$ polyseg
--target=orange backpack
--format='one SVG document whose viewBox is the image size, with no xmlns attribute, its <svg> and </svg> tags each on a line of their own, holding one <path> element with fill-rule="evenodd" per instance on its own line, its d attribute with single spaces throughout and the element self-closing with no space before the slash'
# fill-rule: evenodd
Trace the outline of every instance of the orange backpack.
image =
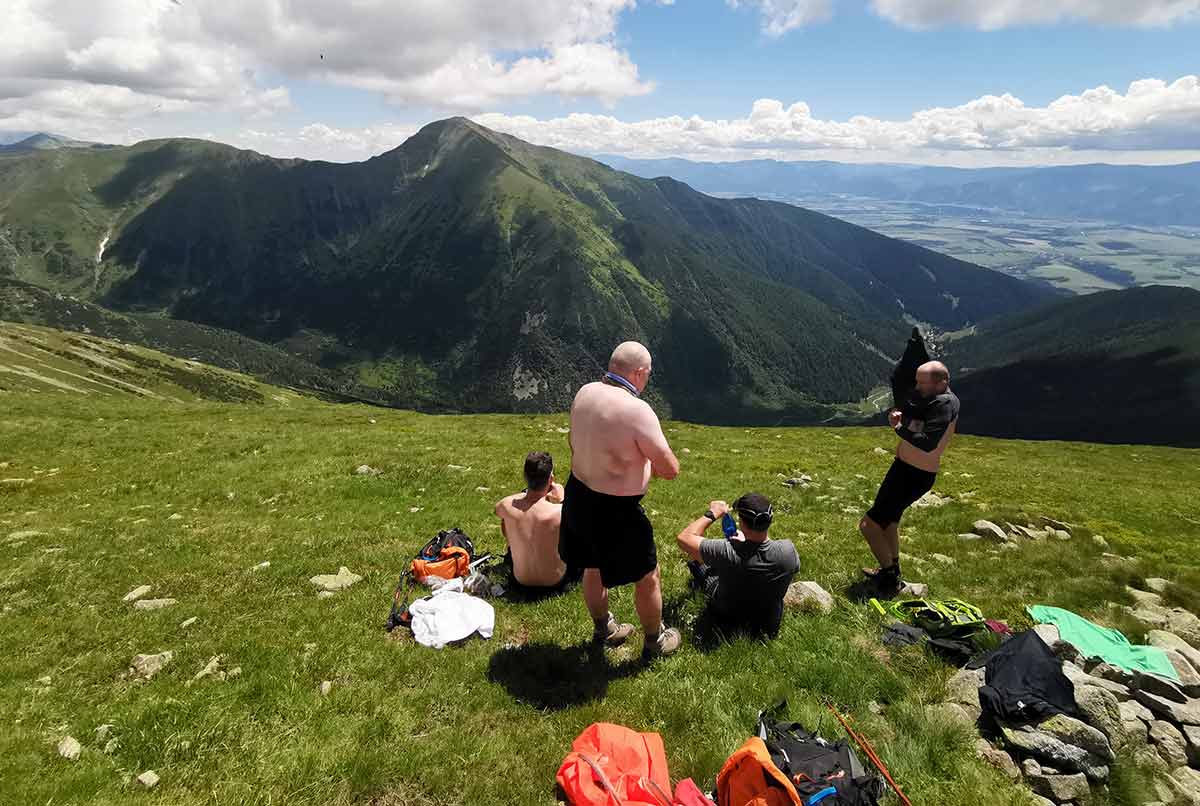
<svg viewBox="0 0 1200 806">
<path fill-rule="evenodd" d="M 656 733 L 639 733 L 623 726 L 607 723 L 593 723 L 573 741 L 572 749 L 560 766 L 556 779 L 571 806 L 670 806 L 673 801 L 665 751 L 661 737 Z"/>
<path fill-rule="evenodd" d="M 723 806 L 801 806 L 803 801 L 790 780 L 772 761 L 768 750 L 763 740 L 753 736 L 728 758 L 718 776 L 717 782 L 718 802 Z"/>
<path fill-rule="evenodd" d="M 446 579 L 469 576 L 470 572 L 470 565 L 474 558 L 474 545 L 470 538 L 458 528 L 449 530 L 444 530 L 426 544 L 411 562 L 410 569 L 412 576 L 419 582 L 423 583 L 429 576 Z"/>
</svg>

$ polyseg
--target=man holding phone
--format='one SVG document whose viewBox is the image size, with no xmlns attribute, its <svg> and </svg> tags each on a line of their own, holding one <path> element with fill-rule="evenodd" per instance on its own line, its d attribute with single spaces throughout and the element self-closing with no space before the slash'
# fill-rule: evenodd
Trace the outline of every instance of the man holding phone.
<svg viewBox="0 0 1200 806">
<path fill-rule="evenodd" d="M 709 612 L 714 626 L 725 633 L 744 632 L 772 637 L 776 636 L 782 622 L 784 596 L 799 567 L 798 553 L 790 540 L 771 540 L 767 534 L 773 518 L 773 508 L 766 496 L 751 492 L 740 497 L 731 507 L 723 501 L 712 501 L 704 515 L 689 524 L 677 537 L 679 548 L 693 560 L 688 565 L 698 585 L 709 599 Z M 704 533 L 716 520 L 722 520 L 724 539 L 705 539 Z M 737 512 L 740 530 L 731 516 L 730 512 Z"/>
</svg>

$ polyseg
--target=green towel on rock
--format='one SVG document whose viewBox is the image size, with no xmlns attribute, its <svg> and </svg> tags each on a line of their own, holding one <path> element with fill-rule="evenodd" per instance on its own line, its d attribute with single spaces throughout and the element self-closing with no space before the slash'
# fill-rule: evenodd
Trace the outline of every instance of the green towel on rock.
<svg viewBox="0 0 1200 806">
<path fill-rule="evenodd" d="M 1130 672 L 1138 671 L 1151 673 L 1179 682 L 1178 673 L 1163 650 L 1155 647 L 1131 645 L 1127 638 L 1117 630 L 1102 627 L 1068 610 L 1049 606 L 1037 605 L 1026 608 L 1028 613 L 1038 623 L 1051 624 L 1058 628 L 1061 638 L 1074 646 L 1086 658 L 1098 657 L 1107 663 Z"/>
</svg>

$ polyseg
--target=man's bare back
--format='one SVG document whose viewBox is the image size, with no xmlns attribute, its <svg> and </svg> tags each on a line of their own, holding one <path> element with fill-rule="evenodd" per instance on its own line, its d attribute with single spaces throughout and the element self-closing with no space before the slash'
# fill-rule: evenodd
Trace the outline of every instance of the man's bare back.
<svg viewBox="0 0 1200 806">
<path fill-rule="evenodd" d="M 619 386 L 595 382 L 584 385 L 576 395 L 571 411 L 571 421 L 572 474 L 593 491 L 614 496 L 637 496 L 645 493 L 653 473 L 671 479 L 679 468 L 656 415 L 649 405 Z"/>
<path fill-rule="evenodd" d="M 559 532 L 561 513 L 562 487 L 555 484 L 550 495 L 520 493 L 503 498 L 496 506 L 496 513 L 502 520 L 502 529 L 512 554 L 514 576 L 520 584 L 532 587 L 552 587 L 562 582 L 567 570 L 558 553 Z"/>
</svg>

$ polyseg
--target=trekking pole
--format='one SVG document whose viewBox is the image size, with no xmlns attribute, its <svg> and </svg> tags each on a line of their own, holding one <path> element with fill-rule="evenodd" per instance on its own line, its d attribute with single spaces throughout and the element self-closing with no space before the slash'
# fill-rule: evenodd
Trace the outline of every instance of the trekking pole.
<svg viewBox="0 0 1200 806">
<path fill-rule="evenodd" d="M 911 802 L 896 783 L 868 740 L 863 736 L 852 729 L 848 723 L 830 702 L 826 701 L 826 706 L 835 717 L 853 741 L 860 747 L 870 760 L 881 773 L 905 806 L 912 806 Z"/>
</svg>

